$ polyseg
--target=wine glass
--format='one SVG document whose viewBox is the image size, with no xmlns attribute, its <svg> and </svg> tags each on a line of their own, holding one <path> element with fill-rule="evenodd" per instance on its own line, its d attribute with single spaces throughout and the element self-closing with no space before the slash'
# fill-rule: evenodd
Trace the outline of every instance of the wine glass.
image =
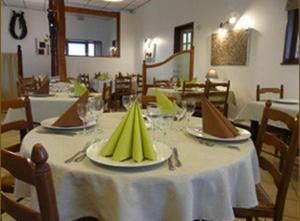
<svg viewBox="0 0 300 221">
<path fill-rule="evenodd" d="M 122 103 L 123 105 L 126 109 L 127 110 L 129 109 L 131 105 L 134 101 L 136 97 L 134 96 L 136 95 L 123 95 L 122 98 Z"/>
<path fill-rule="evenodd" d="M 147 115 L 146 116 L 148 121 L 151 123 L 152 135 L 153 140 L 155 141 L 155 135 L 154 137 L 155 131 L 155 130 L 160 128 L 159 122 L 161 114 L 160 111 L 159 107 L 154 103 L 149 103 L 146 108 L 147 112 L 146 110 Z"/>
<path fill-rule="evenodd" d="M 102 131 L 100 123 L 100 119 L 103 113 L 104 107 L 104 102 L 99 98 L 94 98 L 90 100 L 89 101 L 89 112 L 91 116 L 91 120 L 95 121 L 96 123 L 95 129 L 94 131 L 97 136 L 97 133 Z"/>
<path fill-rule="evenodd" d="M 87 113 L 88 111 L 87 110 L 88 108 L 86 104 L 84 103 L 78 103 L 77 106 L 77 112 L 79 116 L 83 123 L 83 129 L 84 127 L 83 134 L 86 135 L 86 131 Z"/>
<path fill-rule="evenodd" d="M 178 83 L 177 77 L 173 77 L 170 79 L 170 83 L 173 89 L 175 90 L 177 86 L 177 81 Z"/>
<path fill-rule="evenodd" d="M 190 120 L 192 116 L 195 111 L 195 101 L 193 100 L 184 100 L 183 102 L 182 100 L 182 105 L 184 112 L 185 110 L 187 122 L 188 126 L 190 124 Z"/>
</svg>

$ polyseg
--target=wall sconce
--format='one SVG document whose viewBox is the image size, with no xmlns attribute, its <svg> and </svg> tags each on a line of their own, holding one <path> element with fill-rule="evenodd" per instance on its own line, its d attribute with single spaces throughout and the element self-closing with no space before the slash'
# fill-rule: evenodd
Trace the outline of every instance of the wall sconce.
<svg viewBox="0 0 300 221">
<path fill-rule="evenodd" d="M 156 43 L 155 39 L 151 38 L 146 38 L 144 42 L 144 54 L 145 52 L 144 58 L 146 62 L 154 62 L 155 60 L 156 44 Z"/>
<path fill-rule="evenodd" d="M 229 30 L 231 30 L 233 28 L 237 21 L 237 16 L 230 16 L 228 20 L 225 21 L 220 23 L 218 32 L 221 36 L 225 36 Z"/>
</svg>

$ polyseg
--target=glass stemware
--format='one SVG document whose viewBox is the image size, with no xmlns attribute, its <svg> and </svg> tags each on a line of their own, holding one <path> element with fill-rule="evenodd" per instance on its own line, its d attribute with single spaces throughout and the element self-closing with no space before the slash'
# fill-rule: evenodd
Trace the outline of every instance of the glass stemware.
<svg viewBox="0 0 300 221">
<path fill-rule="evenodd" d="M 123 105 L 126 109 L 127 111 L 131 105 L 134 101 L 136 97 L 135 95 L 123 95 L 122 98 L 122 103 Z"/>
<path fill-rule="evenodd" d="M 91 120 L 96 122 L 96 125 L 94 131 L 97 136 L 98 132 L 102 132 L 102 129 L 100 123 L 100 119 L 103 113 L 104 107 L 104 102 L 99 98 L 94 98 L 90 100 L 89 101 L 89 111 Z"/>
<path fill-rule="evenodd" d="M 184 100 L 186 101 L 182 101 L 182 107 L 186 114 L 187 124 L 188 124 L 187 127 L 190 123 L 190 120 L 192 116 L 195 111 L 195 101 L 191 100 Z"/>
<path fill-rule="evenodd" d="M 86 131 L 87 115 L 87 111 L 88 113 L 87 109 L 88 109 L 87 105 L 83 103 L 79 103 L 78 105 L 77 103 L 77 112 L 79 116 L 83 123 L 83 129 L 84 127 L 83 134 L 86 135 Z"/>
<path fill-rule="evenodd" d="M 159 107 L 154 103 L 149 103 L 151 104 L 148 104 L 146 108 L 147 108 L 147 116 L 146 114 L 147 120 L 151 123 L 152 137 L 154 143 L 156 140 L 155 131 L 159 129 L 160 127 L 160 122 L 159 124 L 161 114 L 160 111 Z"/>
</svg>

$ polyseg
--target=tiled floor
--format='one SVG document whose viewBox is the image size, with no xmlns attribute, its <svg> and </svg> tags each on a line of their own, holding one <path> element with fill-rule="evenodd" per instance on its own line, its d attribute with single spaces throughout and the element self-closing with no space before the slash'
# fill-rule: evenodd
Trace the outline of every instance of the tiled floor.
<svg viewBox="0 0 300 221">
<path fill-rule="evenodd" d="M 296 221 L 300 220 L 300 195 L 299 172 L 299 158 L 298 156 L 294 169 L 292 176 L 292 179 L 289 187 L 285 205 L 284 216 L 283 221 Z M 276 189 L 276 188 L 272 179 L 270 175 L 264 171 L 261 170 L 262 184 L 273 200 L 275 199 Z M 10 133 L 4 135 L 6 136 L 1 136 L 1 147 L 4 147 L 14 143 L 17 141 L 18 134 L 17 132 L 14 132 Z M 4 221 L 11 221 L 12 219 L 6 216 L 3 216 L 2 219 Z M 278 161 L 274 158 L 268 155 L 265 155 L 270 159 L 274 159 L 276 163 Z M 263 220 L 268 221 L 272 219 L 260 219 Z M 236 219 L 236 221 L 241 220 L 243 219 Z"/>
</svg>

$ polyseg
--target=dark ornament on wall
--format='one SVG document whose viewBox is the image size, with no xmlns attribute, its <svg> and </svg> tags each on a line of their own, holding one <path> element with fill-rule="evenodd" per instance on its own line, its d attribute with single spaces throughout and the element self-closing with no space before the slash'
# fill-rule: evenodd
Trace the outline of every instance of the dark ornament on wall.
<svg viewBox="0 0 300 221">
<path fill-rule="evenodd" d="M 25 38 L 28 32 L 26 22 L 24 16 L 24 12 L 22 11 L 18 13 L 17 12 L 13 10 L 12 12 L 13 14 L 10 21 L 9 25 L 9 29 L 11 36 L 15 39 L 16 39 L 20 40 Z M 20 35 L 17 35 L 15 29 L 16 23 L 18 19 L 19 23 L 19 27 L 21 31 Z"/>
</svg>

